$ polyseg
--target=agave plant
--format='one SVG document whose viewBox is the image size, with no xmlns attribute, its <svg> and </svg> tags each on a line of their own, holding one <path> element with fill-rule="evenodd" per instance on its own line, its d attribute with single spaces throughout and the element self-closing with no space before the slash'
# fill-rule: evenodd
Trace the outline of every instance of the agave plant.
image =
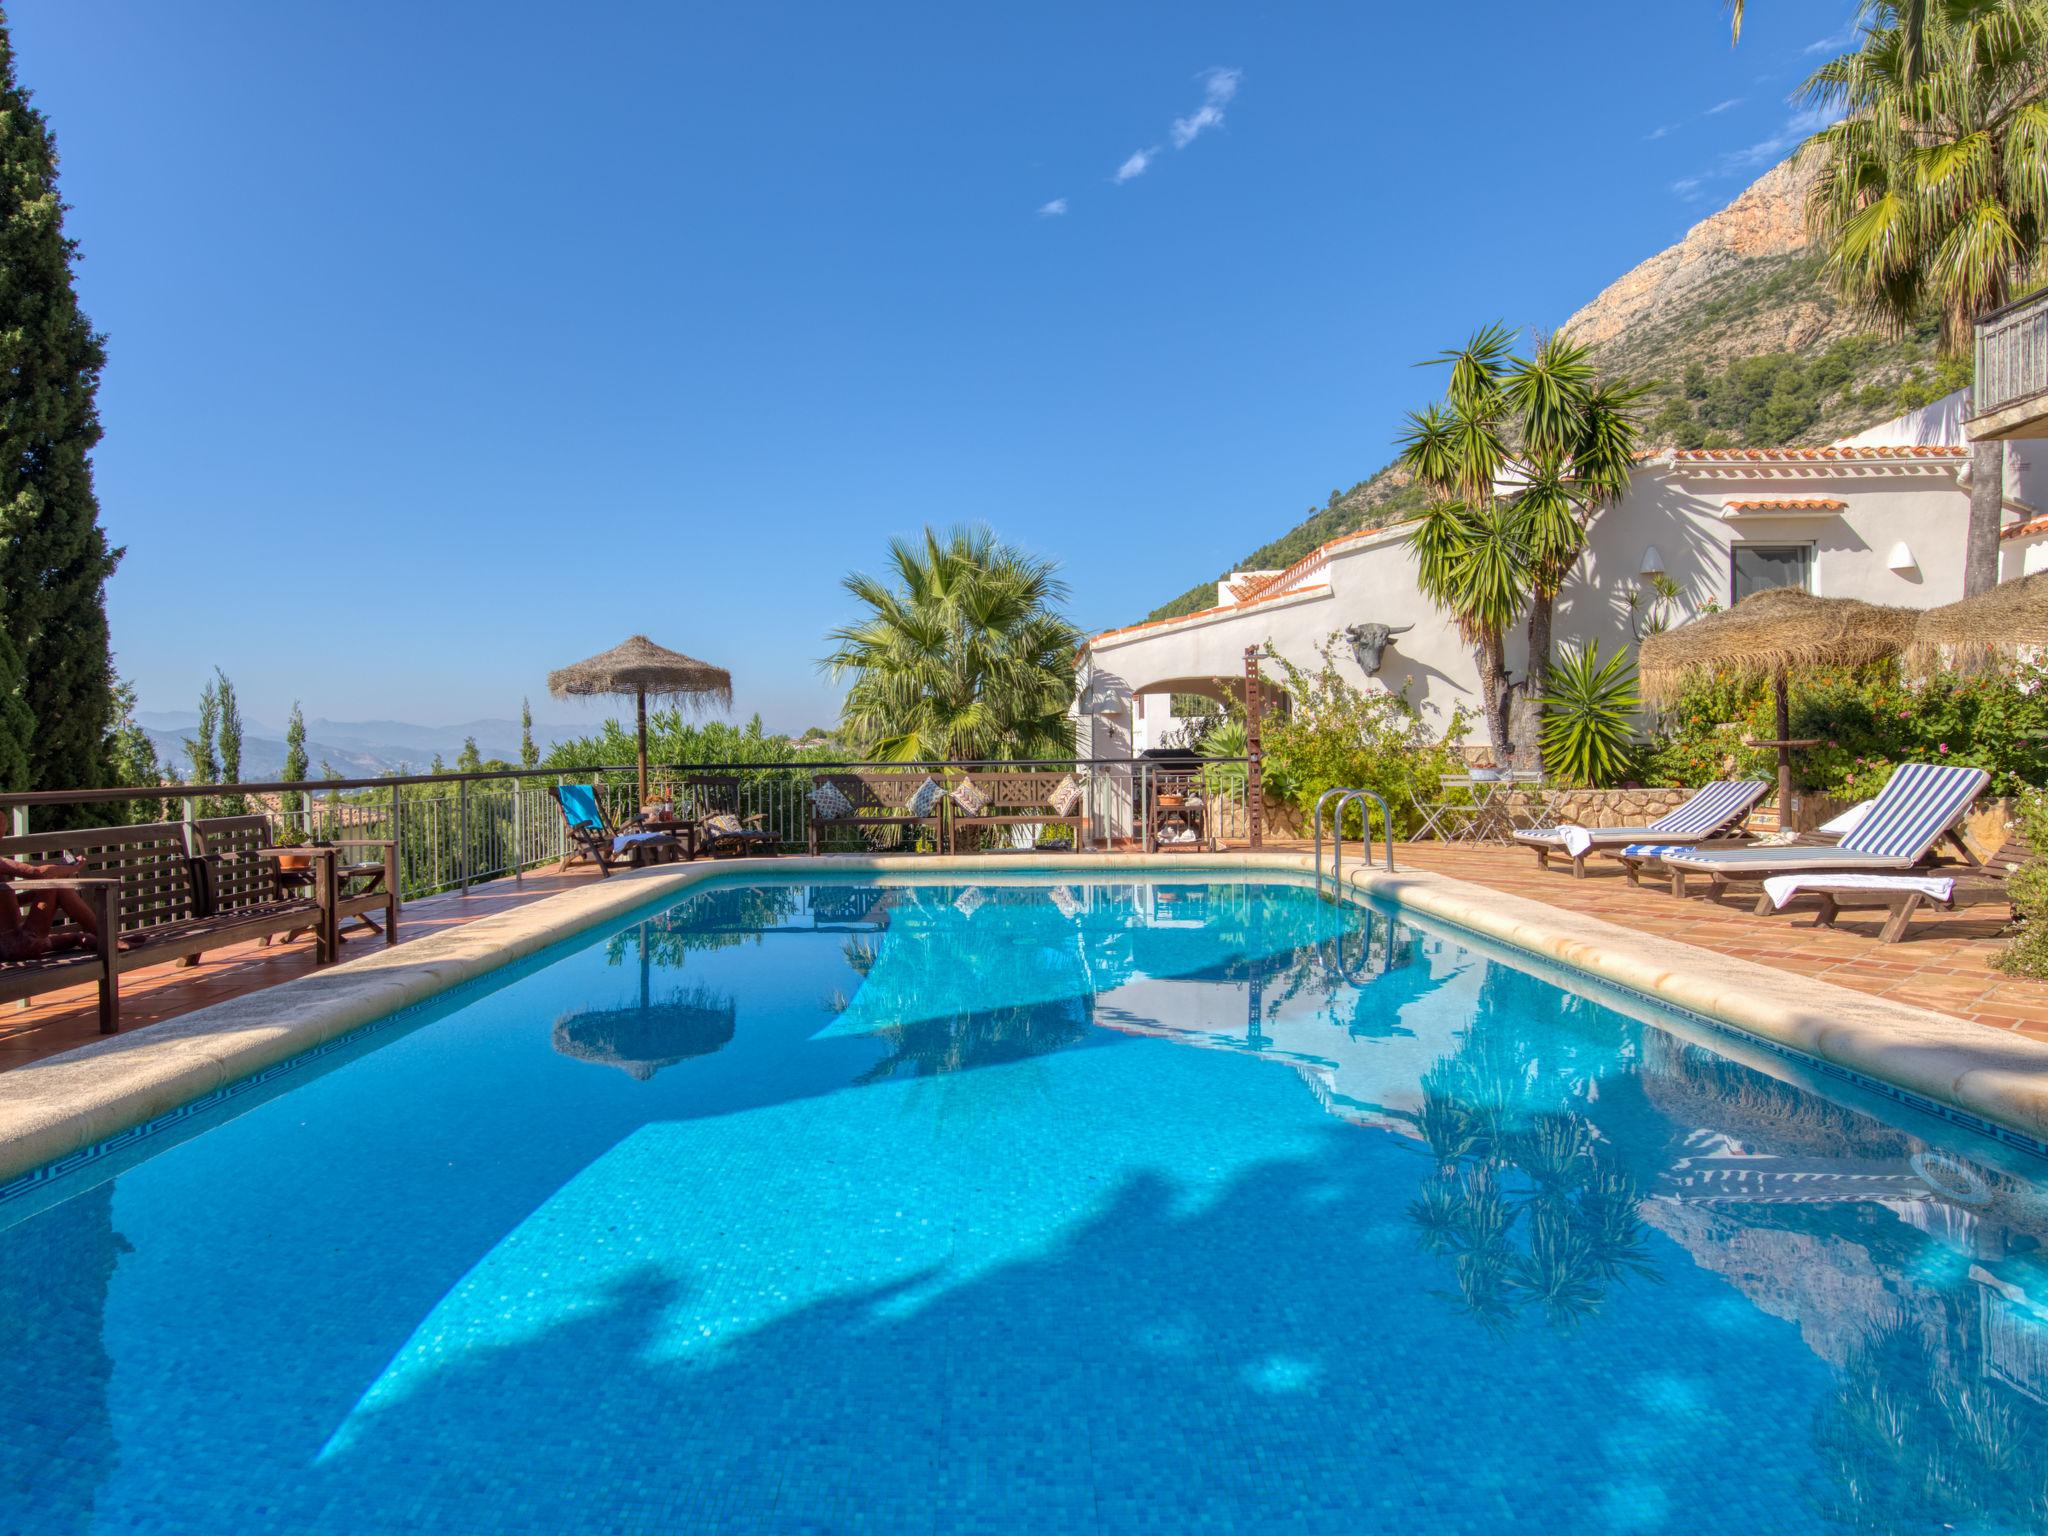
<svg viewBox="0 0 2048 1536">
<path fill-rule="evenodd" d="M 1632 760 L 1633 717 L 1640 703 L 1635 667 L 1623 650 L 1603 661 L 1596 640 L 1582 650 L 1567 652 L 1553 667 L 1543 704 L 1542 745 L 1545 766 L 1554 777 L 1597 786 L 1609 785 L 1624 776 Z"/>
</svg>

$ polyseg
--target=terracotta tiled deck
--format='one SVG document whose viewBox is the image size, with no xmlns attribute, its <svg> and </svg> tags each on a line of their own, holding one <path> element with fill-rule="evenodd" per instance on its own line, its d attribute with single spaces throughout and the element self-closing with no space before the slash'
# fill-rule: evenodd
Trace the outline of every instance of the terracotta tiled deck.
<svg viewBox="0 0 2048 1536">
<path fill-rule="evenodd" d="M 314 971 L 311 937 L 286 945 L 262 946 L 253 941 L 207 954 L 197 967 L 181 969 L 169 964 L 132 972 L 121 979 L 123 1033 Z M 33 999 L 28 1007 L 0 1003 L 0 1072 L 100 1039 L 93 986 L 87 985 Z M 406 903 L 400 926 L 401 944 L 531 902 L 596 877 L 593 870 L 565 874 L 532 874 L 517 882 L 502 880 L 478 886 L 469 895 L 448 894 Z M 383 950 L 383 939 L 356 932 L 342 947 L 343 959 Z"/>
<path fill-rule="evenodd" d="M 1628 927 L 2005 1029 L 2048 1040 L 2048 984 L 2004 978 L 1989 963 L 2001 945 L 2002 908 L 1981 908 L 1922 916 L 1905 942 L 1881 947 L 1873 937 L 1883 914 L 1846 913 L 1837 931 L 1815 930 L 1806 914 L 1754 918 L 1743 900 L 1674 899 L 1660 890 L 1630 888 L 1615 869 L 1577 882 L 1564 873 L 1544 872 L 1521 850 L 1420 844 L 1399 846 L 1396 865 L 1433 871 L 1609 920 Z M 209 955 L 198 968 L 153 967 L 122 978 L 124 1032 L 312 971 L 310 940 L 286 946 L 242 945 Z M 99 1039 L 91 987 L 84 987 L 38 999 L 26 1009 L 0 1004 L 0 1072 Z M 400 929 L 404 942 L 516 907 L 593 878 L 589 873 L 536 875 L 409 903 Z M 345 956 L 381 947 L 381 940 L 359 936 L 343 948 Z M 1268 840 L 1268 847 L 1307 847 L 1305 843 Z"/>
<path fill-rule="evenodd" d="M 1760 918 L 1751 914 L 1753 898 L 1728 897 L 1718 903 L 1704 897 L 1674 898 L 1660 888 L 1632 888 L 1611 861 L 1590 860 L 1587 879 L 1575 881 L 1565 872 L 1539 870 L 1532 855 L 1521 850 L 1428 843 L 1397 846 L 1397 866 L 1429 870 L 1574 910 L 1631 928 L 2004 1029 L 2048 1039 L 2048 983 L 2009 978 L 1992 968 L 2006 916 L 2002 905 L 1921 914 L 1904 940 L 1888 946 L 1875 942 L 1884 912 L 1845 911 L 1835 931 L 1813 928 L 1811 908 Z"/>
</svg>

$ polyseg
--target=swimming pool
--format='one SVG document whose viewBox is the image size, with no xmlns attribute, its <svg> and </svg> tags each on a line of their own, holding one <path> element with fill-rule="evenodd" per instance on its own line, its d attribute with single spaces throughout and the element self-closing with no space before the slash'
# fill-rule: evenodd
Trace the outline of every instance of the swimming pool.
<svg viewBox="0 0 2048 1536">
<path fill-rule="evenodd" d="M 732 874 L 362 1035 L 205 1112 L 168 1121 L 0 1204 L 0 1529 L 25 1532 L 1141 1531 L 1617 1531 L 2038 1530 L 2048 1515 L 2048 1205 L 2026 1157 L 1624 998 L 1564 988 L 1449 931 L 1280 882 L 743 880 Z"/>
</svg>

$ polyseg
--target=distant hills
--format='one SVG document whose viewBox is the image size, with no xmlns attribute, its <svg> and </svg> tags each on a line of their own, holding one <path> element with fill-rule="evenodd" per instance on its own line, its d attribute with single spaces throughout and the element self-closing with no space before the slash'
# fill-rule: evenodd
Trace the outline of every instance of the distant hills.
<svg viewBox="0 0 2048 1536">
<path fill-rule="evenodd" d="M 316 718 L 307 720 L 307 757 L 316 776 L 324 760 L 344 777 L 372 777 L 408 767 L 423 773 L 437 753 L 452 767 L 466 739 L 473 736 L 483 757 L 518 762 L 520 730 L 517 720 L 482 719 L 445 726 L 424 726 L 395 721 L 342 722 Z M 281 777 L 285 754 L 283 724 L 245 719 L 241 777 L 248 782 L 273 781 Z M 197 727 L 197 714 L 190 711 L 137 711 L 135 719 L 156 744 L 159 759 L 173 772 L 183 772 L 186 761 L 184 742 Z M 598 722 L 574 725 L 534 723 L 535 740 L 543 754 L 558 741 L 592 734 Z"/>
<path fill-rule="evenodd" d="M 1931 330 L 1894 341 L 1877 337 L 1837 301 L 1822 279 L 1820 256 L 1809 245 L 1803 220 L 1807 183 L 1788 160 L 1770 170 L 1721 210 L 1694 226 L 1681 241 L 1632 268 L 1569 318 L 1563 327 L 1591 346 L 1602 368 L 1653 388 L 1643 407 L 1649 439 L 1657 447 L 1810 445 L 1829 442 L 1928 402 L 1968 381 L 1955 365 L 1936 364 Z M 1283 568 L 1332 537 L 1401 520 L 1420 508 L 1422 496 L 1391 464 L 1311 510 L 1302 521 L 1235 563 L 1234 570 Z M 1145 616 L 1170 617 L 1214 605 L 1217 573 Z M 1478 313 L 1449 319 L 1446 345 L 1492 319 L 1520 319 Z"/>
</svg>

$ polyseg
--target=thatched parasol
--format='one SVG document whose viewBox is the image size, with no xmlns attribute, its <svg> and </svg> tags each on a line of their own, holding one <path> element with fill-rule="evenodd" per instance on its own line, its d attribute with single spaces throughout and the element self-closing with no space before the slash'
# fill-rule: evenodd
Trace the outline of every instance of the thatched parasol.
<svg viewBox="0 0 2048 1536">
<path fill-rule="evenodd" d="M 1901 652 L 1911 640 L 1917 615 L 1912 610 L 1816 596 L 1797 588 L 1776 588 L 1753 594 L 1726 611 L 1702 616 L 1642 641 L 1639 653 L 1639 679 L 1645 695 L 1653 699 L 1677 694 L 1694 674 L 1728 671 L 1748 677 L 1771 677 L 1775 685 L 1777 741 L 1757 744 L 1775 746 L 1778 752 L 1778 805 L 1782 825 L 1790 811 L 1790 752 L 1813 742 L 1789 740 L 1788 670 L 1805 667 L 1858 667 Z"/>
<path fill-rule="evenodd" d="M 2048 647 L 2048 572 L 2041 572 L 1997 585 L 1984 593 L 1920 613 L 1907 653 L 1907 664 L 1917 672 L 1932 671 L 1946 664 L 1968 671 L 2027 647 Z"/>
<path fill-rule="evenodd" d="M 654 644 L 646 636 L 635 635 L 607 652 L 549 674 L 549 692 L 558 697 L 598 695 L 633 696 L 637 699 L 639 805 L 647 803 L 647 701 L 649 697 L 700 710 L 714 703 L 729 710 L 731 702 L 730 672 Z"/>
</svg>

